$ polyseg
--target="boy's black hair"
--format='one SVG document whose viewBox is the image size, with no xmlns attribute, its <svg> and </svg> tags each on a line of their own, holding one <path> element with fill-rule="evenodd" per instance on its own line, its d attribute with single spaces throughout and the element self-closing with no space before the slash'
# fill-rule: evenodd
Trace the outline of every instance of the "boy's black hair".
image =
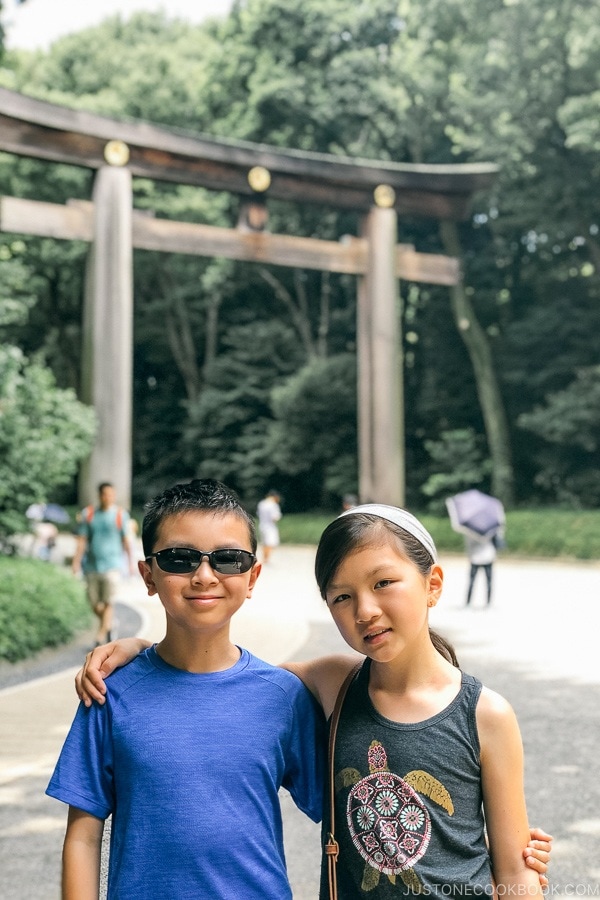
<svg viewBox="0 0 600 900">
<path fill-rule="evenodd" d="M 211 479 L 195 479 L 190 482 L 177 484 L 165 490 L 148 502 L 145 507 L 145 513 L 142 526 L 142 543 L 145 556 L 153 552 L 159 528 L 166 518 L 188 512 L 201 511 L 210 511 L 216 514 L 233 513 L 247 525 L 250 539 L 251 551 L 255 554 L 257 547 L 257 539 L 254 519 L 243 507 L 236 493 L 221 482 Z"/>
</svg>

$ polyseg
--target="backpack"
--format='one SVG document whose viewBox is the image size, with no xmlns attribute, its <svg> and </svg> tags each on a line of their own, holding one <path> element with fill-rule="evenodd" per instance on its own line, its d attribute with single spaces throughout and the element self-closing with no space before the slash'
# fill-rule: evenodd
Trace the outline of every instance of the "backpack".
<svg viewBox="0 0 600 900">
<path fill-rule="evenodd" d="M 93 520 L 96 509 L 93 505 L 88 505 L 85 510 L 85 519 L 86 523 L 90 524 Z M 121 507 L 117 507 L 117 510 L 115 520 L 116 527 L 120 532 L 122 530 L 123 518 L 123 511 Z"/>
</svg>

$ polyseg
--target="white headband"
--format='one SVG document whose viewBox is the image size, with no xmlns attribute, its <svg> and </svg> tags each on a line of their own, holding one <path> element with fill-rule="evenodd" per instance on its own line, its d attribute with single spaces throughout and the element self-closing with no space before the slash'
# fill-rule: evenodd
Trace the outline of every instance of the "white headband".
<svg viewBox="0 0 600 900">
<path fill-rule="evenodd" d="M 434 561 L 437 561 L 437 552 L 434 541 L 430 534 L 414 515 L 406 510 L 396 507 L 383 504 L 363 504 L 344 511 L 338 518 L 354 514 L 370 514 L 386 520 L 404 529 L 416 538 L 430 554 Z"/>
</svg>

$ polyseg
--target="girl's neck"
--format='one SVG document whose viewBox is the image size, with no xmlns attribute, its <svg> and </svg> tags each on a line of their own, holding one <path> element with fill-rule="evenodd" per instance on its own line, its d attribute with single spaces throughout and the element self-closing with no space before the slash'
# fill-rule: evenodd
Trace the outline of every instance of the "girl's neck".
<svg viewBox="0 0 600 900">
<path fill-rule="evenodd" d="M 459 691 L 461 682 L 461 671 L 445 660 L 431 645 L 431 653 L 420 654 L 418 659 L 394 661 L 389 663 L 371 662 L 369 681 L 369 694 L 371 701 L 378 712 L 386 718 L 396 722 L 411 723 L 423 721 L 437 714 L 447 707 Z"/>
</svg>

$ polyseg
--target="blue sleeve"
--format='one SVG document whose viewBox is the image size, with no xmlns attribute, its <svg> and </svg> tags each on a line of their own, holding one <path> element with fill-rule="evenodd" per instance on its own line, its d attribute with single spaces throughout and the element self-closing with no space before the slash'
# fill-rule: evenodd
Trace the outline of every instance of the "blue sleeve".
<svg viewBox="0 0 600 900">
<path fill-rule="evenodd" d="M 109 710 L 108 703 L 102 706 L 94 704 L 88 709 L 81 702 L 62 749 L 55 769 L 47 789 L 46 794 L 103 820 L 114 810 L 114 798 L 113 760 Z"/>
<path fill-rule="evenodd" d="M 323 712 L 308 690 L 300 683 L 293 699 L 293 717 L 286 766 L 286 770 L 282 784 L 290 793 L 297 807 L 317 823 L 322 819 L 326 771 L 326 730 Z"/>
</svg>

